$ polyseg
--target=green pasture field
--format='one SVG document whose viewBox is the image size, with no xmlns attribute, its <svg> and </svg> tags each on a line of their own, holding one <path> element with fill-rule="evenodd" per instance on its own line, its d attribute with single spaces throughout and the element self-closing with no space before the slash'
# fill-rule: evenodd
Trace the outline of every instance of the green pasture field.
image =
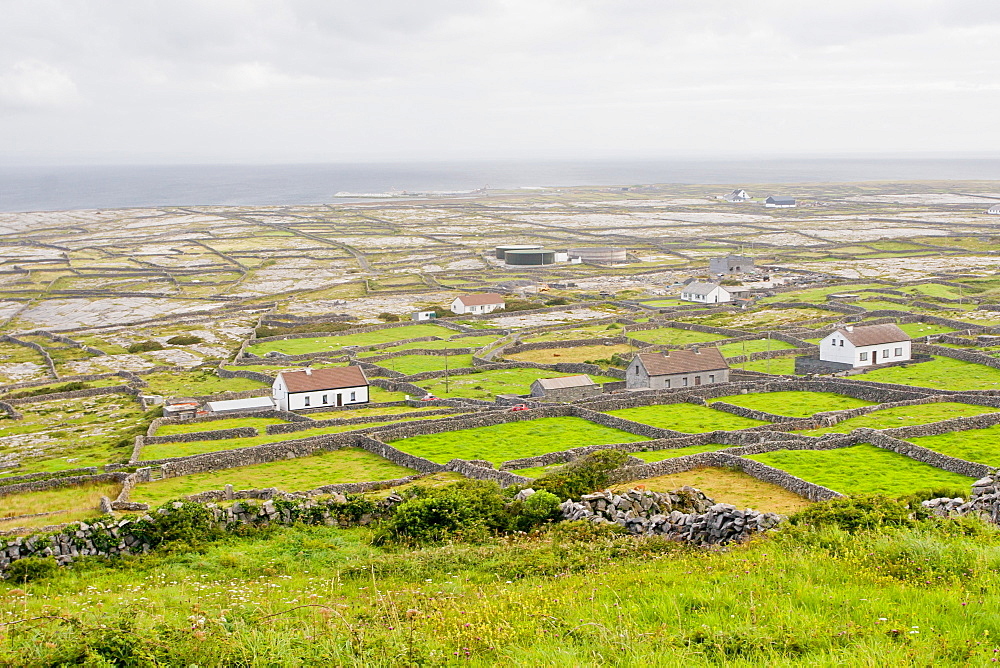
<svg viewBox="0 0 1000 668">
<path fill-rule="evenodd" d="M 901 366 L 875 369 L 867 373 L 847 378 L 909 385 L 937 389 L 960 390 L 983 390 L 1000 388 L 1000 370 L 990 367 L 946 357 L 935 357 L 930 361 Z"/>
<path fill-rule="evenodd" d="M 567 348 L 554 348 L 524 351 L 503 356 L 507 359 L 527 361 L 548 364 L 563 362 L 584 362 L 600 360 L 610 360 L 614 354 L 626 355 L 627 360 L 635 352 L 635 348 L 626 344 L 608 345 L 579 346 Z"/>
<path fill-rule="evenodd" d="M 643 304 L 654 307 L 671 307 L 691 304 L 691 302 L 687 302 L 674 298 L 663 298 L 665 299 L 645 300 L 642 301 Z"/>
<path fill-rule="evenodd" d="M 731 367 L 734 369 L 742 369 L 766 373 L 773 375 L 794 375 L 794 356 L 785 357 L 736 363 Z"/>
<path fill-rule="evenodd" d="M 831 450 L 780 450 L 745 457 L 784 470 L 790 474 L 816 484 L 824 486 L 844 494 L 884 494 L 891 497 L 897 497 L 928 489 L 941 488 L 968 489 L 974 479 L 930 466 L 896 453 L 865 444 Z"/>
<path fill-rule="evenodd" d="M 397 420 L 319 427 L 286 434 L 262 435 L 254 437 L 186 442 L 173 442 L 144 445 L 140 458 L 145 461 L 176 457 L 180 457 L 278 442 L 302 439 L 327 434 L 339 433 L 372 427 L 385 426 L 421 418 L 403 418 Z M 429 420 L 448 415 L 429 416 Z"/>
<path fill-rule="evenodd" d="M 1000 467 L 1000 425 L 986 428 L 958 431 L 935 435 L 904 439 L 913 443 L 930 449 L 945 455 L 992 466 Z"/>
<path fill-rule="evenodd" d="M 358 357 L 368 357 L 407 350 L 416 349 L 441 350 L 456 348 L 480 348 L 494 342 L 500 337 L 491 335 L 472 336 L 447 340 L 437 340 L 407 343 L 362 353 Z"/>
<path fill-rule="evenodd" d="M 195 432 L 246 427 L 252 427 L 258 430 L 258 434 L 263 434 L 267 425 L 285 423 L 286 421 L 279 418 L 261 418 L 245 417 L 205 421 L 164 424 L 157 429 L 155 435 L 159 436 L 190 433 Z"/>
<path fill-rule="evenodd" d="M 446 383 L 444 378 L 431 379 L 415 383 L 438 397 L 461 397 L 491 400 L 498 394 L 529 394 L 531 383 L 540 378 L 551 378 L 567 376 L 571 374 L 532 368 L 533 369 L 500 369 L 451 377 L 448 381 L 449 392 L 445 391 Z M 596 383 L 616 382 L 620 379 L 602 376 L 590 375 Z"/>
<path fill-rule="evenodd" d="M 276 376 L 278 371 L 291 371 L 302 370 L 305 366 L 294 365 L 264 364 L 258 364 L 236 365 L 227 364 L 223 367 L 230 370 L 240 370 L 255 371 L 274 376 Z M 312 368 L 331 368 L 348 366 L 348 362 L 335 362 L 311 361 L 309 365 Z"/>
<path fill-rule="evenodd" d="M 951 286 L 933 283 L 927 283 L 914 286 L 900 287 L 901 291 L 913 293 L 917 295 L 943 298 L 948 299 L 958 299 L 964 296 L 968 296 L 968 291 L 965 291 L 964 295 L 960 288 Z"/>
<path fill-rule="evenodd" d="M 848 433 L 854 429 L 863 427 L 881 429 L 931 423 L 949 419 L 995 412 L 1000 412 L 1000 408 L 950 402 L 935 403 L 889 408 L 846 420 L 831 427 L 798 432 L 807 435 L 820 435 L 826 433 Z"/>
<path fill-rule="evenodd" d="M 183 372 L 157 372 L 140 376 L 150 385 L 143 391 L 153 394 L 185 396 L 203 396 L 217 394 L 228 391 L 242 391 L 267 387 L 264 383 L 252 380 L 241 378 L 224 379 L 207 370 L 200 369 Z"/>
<path fill-rule="evenodd" d="M 60 487 L 38 491 L 0 496 L 0 530 L 4 529 L 3 522 L 6 518 L 64 510 L 73 511 L 97 511 L 101 495 L 114 499 L 118 495 L 122 487 L 120 483 L 87 483 L 89 484 Z M 46 519 L 43 524 L 57 524 L 64 521 L 55 516 Z M 24 520 L 17 520 L 14 525 L 21 526 Z"/>
<path fill-rule="evenodd" d="M 929 323 L 908 323 L 898 325 L 904 332 L 914 338 L 951 332 L 956 331 L 954 328 L 946 326 Z"/>
<path fill-rule="evenodd" d="M 759 426 L 768 423 L 763 421 L 743 417 L 708 407 L 684 402 L 674 404 L 654 405 L 607 411 L 610 415 L 662 428 L 688 433 L 700 433 L 718 430 L 730 431 Z"/>
<path fill-rule="evenodd" d="M 902 304 L 876 299 L 868 299 L 855 302 L 853 304 L 864 308 L 870 311 L 887 310 L 891 310 L 912 312 L 921 310 L 906 304 Z"/>
<path fill-rule="evenodd" d="M 718 444 L 707 444 L 676 448 L 635 452 L 629 453 L 632 455 L 647 462 L 657 462 L 684 456 L 706 452 L 712 452 L 731 447 L 726 445 Z"/>
<path fill-rule="evenodd" d="M 711 400 L 724 402 L 748 408 L 791 417 L 805 418 L 820 412 L 834 411 L 873 405 L 874 403 L 835 393 L 799 391 L 784 391 L 780 392 L 758 393 L 730 395 Z"/>
<path fill-rule="evenodd" d="M 608 324 L 584 325 L 568 329 L 553 330 L 534 335 L 526 336 L 521 339 L 525 342 L 540 342 L 574 340 L 608 337 L 615 337 L 624 335 L 624 327 L 615 323 Z"/>
<path fill-rule="evenodd" d="M 275 487 L 285 492 L 307 491 L 329 484 L 397 479 L 414 474 L 413 470 L 400 466 L 360 448 L 345 448 L 294 459 L 286 459 L 267 463 L 164 479 L 142 484 L 134 489 L 131 499 L 157 507 L 167 501 L 206 491 L 223 489 L 226 484 L 232 484 L 236 490 Z"/>
<path fill-rule="evenodd" d="M 247 351 L 260 356 L 271 351 L 292 355 L 328 351 L 338 351 L 347 346 L 366 346 L 426 336 L 436 336 L 440 338 L 446 338 L 454 334 L 453 330 L 435 325 L 418 324 L 404 327 L 391 328 L 364 333 L 339 335 L 327 337 L 313 337 L 262 342 L 248 347 Z"/>
<path fill-rule="evenodd" d="M 437 371 L 446 369 L 446 360 L 449 369 L 473 367 L 472 354 L 467 355 L 450 355 L 446 356 L 428 355 L 409 355 L 386 359 L 375 363 L 379 366 L 408 375 L 431 371 Z"/>
<path fill-rule="evenodd" d="M 796 347 L 791 344 L 777 339 L 772 339 L 769 341 L 766 339 L 757 339 L 726 344 L 719 346 L 720 352 L 726 357 L 733 357 L 746 354 L 747 355 L 757 352 L 764 352 L 768 350 L 772 350 L 791 349 Z"/>
<path fill-rule="evenodd" d="M 434 405 L 434 402 L 427 402 L 428 405 L 415 408 L 408 406 L 392 406 L 376 408 L 365 408 L 327 411 L 303 414 L 313 420 L 322 420 L 340 418 L 352 418 L 379 415 L 391 415 L 403 413 L 436 410 L 449 407 Z"/>
<path fill-rule="evenodd" d="M 805 302 L 823 304 L 826 300 L 826 295 L 843 293 L 850 294 L 862 289 L 884 287 L 883 284 L 859 283 L 827 287 L 806 289 L 776 294 L 772 297 L 766 297 L 759 301 L 765 304 L 777 302 Z"/>
<path fill-rule="evenodd" d="M 0 419 L 0 456 L 22 453 L 21 466 L 12 473 L 20 474 L 55 471 L 90 466 L 101 466 L 108 463 L 127 460 L 132 448 L 132 429 L 143 417 L 143 412 L 130 396 L 113 394 L 29 404 L 18 407 L 24 418 L 15 421 L 5 416 Z"/>
<path fill-rule="evenodd" d="M 85 381 L 83 389 L 117 386 L 128 384 L 128 379 L 117 377 L 91 381 Z M 11 390 L 3 392 L 3 396 L 7 396 L 23 392 L 36 391 L 44 389 L 53 390 L 58 390 L 58 388 L 74 381 L 60 380 L 49 384 Z"/>
<path fill-rule="evenodd" d="M 505 461 L 590 445 L 640 442 L 648 438 L 590 422 L 579 417 L 549 417 L 441 433 L 420 435 L 393 441 L 392 445 L 405 452 L 443 464 L 454 458 L 487 460 L 497 465 Z"/>
<path fill-rule="evenodd" d="M 630 338 L 655 344 L 686 345 L 684 344 L 714 341 L 727 338 L 723 335 L 700 332 L 669 327 L 635 332 L 630 332 L 626 335 Z"/>
</svg>

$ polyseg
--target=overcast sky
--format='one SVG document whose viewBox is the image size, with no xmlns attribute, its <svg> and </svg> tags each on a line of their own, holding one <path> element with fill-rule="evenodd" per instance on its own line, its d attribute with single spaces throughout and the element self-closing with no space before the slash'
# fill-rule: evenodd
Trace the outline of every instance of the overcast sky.
<svg viewBox="0 0 1000 668">
<path fill-rule="evenodd" d="M 526 158 L 605 158 L 891 152 L 1000 152 L 1000 3 L 995 0 L 839 0 L 835 2 L 691 0 L 160 0 L 0 0 L 0 160 L 60 162 L 262 162 Z"/>
</svg>

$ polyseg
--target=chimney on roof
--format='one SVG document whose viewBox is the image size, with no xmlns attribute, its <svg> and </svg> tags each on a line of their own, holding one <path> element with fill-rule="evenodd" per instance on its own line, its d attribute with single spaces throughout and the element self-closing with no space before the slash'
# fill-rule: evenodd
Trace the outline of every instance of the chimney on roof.
<svg viewBox="0 0 1000 668">
<path fill-rule="evenodd" d="M 311 367 L 307 366 L 305 369 L 305 373 L 310 376 L 312 375 L 312 371 Z"/>
<path fill-rule="evenodd" d="M 852 325 L 847 325 L 846 327 L 846 331 L 850 333 L 851 332 L 853 332 L 854 328 L 854 326 Z"/>
<path fill-rule="evenodd" d="M 700 354 L 700 351 L 698 347 L 697 346 L 693 347 L 694 354 Z"/>
</svg>

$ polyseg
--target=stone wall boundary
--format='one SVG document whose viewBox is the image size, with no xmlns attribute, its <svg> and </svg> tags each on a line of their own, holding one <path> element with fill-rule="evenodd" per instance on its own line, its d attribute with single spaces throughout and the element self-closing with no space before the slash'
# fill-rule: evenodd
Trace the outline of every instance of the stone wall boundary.
<svg viewBox="0 0 1000 668">
<path fill-rule="evenodd" d="M 144 438 L 144 445 L 219 440 L 225 440 L 239 438 L 251 438 L 259 435 L 258 429 L 251 427 L 237 427 L 235 428 L 182 433 L 158 436 L 148 436 Z"/>
<path fill-rule="evenodd" d="M 531 482 L 531 478 L 512 473 L 508 471 L 479 466 L 469 461 L 460 459 L 452 459 L 445 466 L 445 470 L 458 472 L 467 478 L 481 480 L 489 480 L 497 482 L 502 487 L 508 487 L 514 485 L 525 485 Z"/>
<path fill-rule="evenodd" d="M 53 360 L 47 350 L 39 344 L 31 341 L 26 341 L 7 334 L 1 334 L 0 341 L 31 348 L 37 352 L 42 356 L 49 373 L 53 379 L 59 380 L 60 377 L 57 371 Z"/>
<path fill-rule="evenodd" d="M 22 482 L 27 482 L 42 479 L 48 479 L 54 476 L 65 476 L 72 473 L 82 476 L 88 476 L 97 475 L 99 471 L 98 467 L 81 467 L 83 468 L 71 469 L 55 472 L 43 472 L 2 477 L 0 477 L 0 487 L 5 486 L 9 483 Z"/>
<path fill-rule="evenodd" d="M 877 447 L 897 453 L 938 468 L 977 479 L 992 473 L 995 468 L 986 465 L 948 456 L 901 439 L 895 438 L 883 432 L 869 429 L 857 429 L 858 437 Z"/>
<path fill-rule="evenodd" d="M 331 426 L 362 424 L 382 422 L 402 419 L 427 417 L 439 415 L 449 415 L 459 411 L 471 411 L 471 408 L 453 408 L 424 411 L 416 411 L 386 415 L 374 415 L 351 418 L 333 418 L 322 420 L 314 420 L 307 423 L 291 423 L 267 425 L 266 434 L 270 435 L 294 433 L 300 431 Z"/>
<path fill-rule="evenodd" d="M 59 401 L 63 400 L 112 394 L 124 394 L 138 400 L 139 390 L 133 387 L 126 385 L 93 388 L 39 395 L 31 397 L 25 397 L 17 399 L 9 399 L 3 402 L 13 406 L 53 401 Z"/>
<path fill-rule="evenodd" d="M 293 412 L 277 410 L 267 410 L 263 411 L 237 411 L 199 417 L 193 419 L 173 418 L 156 418 L 152 420 L 147 430 L 146 437 L 156 437 L 156 431 L 162 426 L 176 424 L 195 424 L 216 422 L 222 420 L 245 418 L 275 418 L 294 422 L 314 423 L 317 422 L 303 415 Z"/>
<path fill-rule="evenodd" d="M 0 498 L 10 495 L 48 490 L 66 487 L 73 487 L 88 484 L 93 484 L 111 482 L 124 482 L 127 474 L 119 472 L 112 473 L 101 473 L 94 475 L 69 476 L 24 482 L 0 487 Z"/>
</svg>

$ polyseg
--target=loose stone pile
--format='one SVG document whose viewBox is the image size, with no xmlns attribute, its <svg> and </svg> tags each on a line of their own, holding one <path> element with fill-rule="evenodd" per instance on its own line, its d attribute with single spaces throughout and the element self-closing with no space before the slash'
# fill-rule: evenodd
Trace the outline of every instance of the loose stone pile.
<svg viewBox="0 0 1000 668">
<path fill-rule="evenodd" d="M 1000 524 L 1000 471 L 993 471 L 992 473 L 974 482 L 969 500 L 966 501 L 960 497 L 952 498 L 939 498 L 923 501 L 922 505 L 936 515 L 943 516 L 960 516 L 972 514 L 977 514 L 994 523 Z"/>
<path fill-rule="evenodd" d="M 616 523 L 636 535 L 665 535 L 675 539 L 701 545 L 724 544 L 746 540 L 750 535 L 772 529 L 783 520 L 782 516 L 772 513 L 761 513 L 752 509 L 740 510 L 730 504 L 716 503 L 699 490 L 686 486 L 674 492 L 659 493 L 636 489 L 629 490 L 619 495 L 608 491 L 585 495 L 578 501 L 568 500 L 559 506 L 565 520 L 589 520 L 596 523 Z"/>
<path fill-rule="evenodd" d="M 13 561 L 29 557 L 54 557 L 58 565 L 66 565 L 79 556 L 103 555 L 108 556 L 148 552 L 151 545 L 140 536 L 129 531 L 134 520 L 124 519 L 117 522 L 112 521 L 89 524 L 84 522 L 66 527 L 63 531 L 49 535 L 32 535 L 26 538 L 17 537 L 6 543 L 0 542 L 0 571 L 5 570 Z"/>
</svg>

